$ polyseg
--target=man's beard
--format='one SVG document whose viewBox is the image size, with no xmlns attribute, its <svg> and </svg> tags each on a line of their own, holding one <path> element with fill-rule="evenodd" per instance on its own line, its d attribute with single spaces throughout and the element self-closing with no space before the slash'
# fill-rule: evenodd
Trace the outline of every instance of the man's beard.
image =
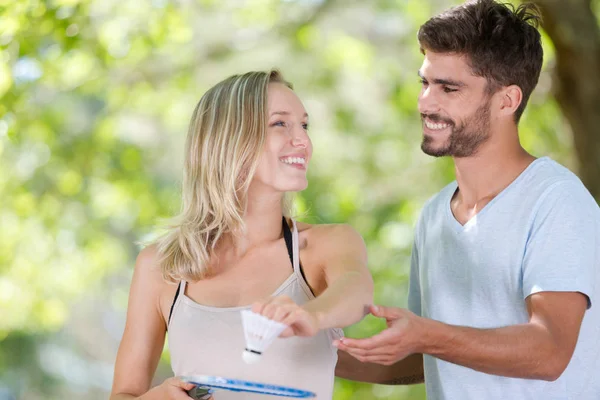
<svg viewBox="0 0 600 400">
<path fill-rule="evenodd" d="M 467 117 L 457 128 L 453 121 L 441 117 L 437 114 L 422 114 L 422 119 L 427 118 L 433 122 L 441 122 L 449 124 L 452 130 L 446 142 L 443 146 L 438 148 L 434 147 L 434 137 L 424 135 L 421 147 L 422 151 L 429 155 L 437 157 L 447 156 L 458 157 L 468 157 L 474 155 L 482 144 L 489 138 L 490 132 L 490 102 L 489 98 L 485 103 L 476 110 L 472 115 Z"/>
</svg>

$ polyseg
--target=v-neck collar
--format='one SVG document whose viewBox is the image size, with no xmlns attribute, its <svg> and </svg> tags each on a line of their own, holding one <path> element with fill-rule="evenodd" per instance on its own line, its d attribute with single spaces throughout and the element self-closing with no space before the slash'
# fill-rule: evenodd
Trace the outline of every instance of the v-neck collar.
<svg viewBox="0 0 600 400">
<path fill-rule="evenodd" d="M 529 172 L 534 166 L 544 161 L 548 160 L 548 157 L 543 157 L 536 159 L 532 162 L 506 187 L 463 225 L 457 220 L 452 211 L 451 204 L 452 199 L 458 189 L 458 185 L 457 181 L 454 181 L 449 191 L 450 195 L 449 197 L 445 199 L 445 203 L 446 215 L 449 219 L 452 226 L 457 232 L 462 232 L 467 231 L 481 219 L 494 205 L 496 203 L 516 186 Z"/>
</svg>

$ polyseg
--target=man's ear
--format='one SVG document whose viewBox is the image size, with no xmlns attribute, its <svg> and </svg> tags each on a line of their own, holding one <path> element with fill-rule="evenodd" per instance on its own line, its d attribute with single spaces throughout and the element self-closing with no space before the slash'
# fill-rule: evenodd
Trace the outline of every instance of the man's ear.
<svg viewBox="0 0 600 400">
<path fill-rule="evenodd" d="M 520 87 L 516 85 L 511 85 L 501 89 L 499 94 L 500 96 L 500 114 L 506 116 L 515 114 L 522 101 L 523 96 L 522 91 Z"/>
</svg>

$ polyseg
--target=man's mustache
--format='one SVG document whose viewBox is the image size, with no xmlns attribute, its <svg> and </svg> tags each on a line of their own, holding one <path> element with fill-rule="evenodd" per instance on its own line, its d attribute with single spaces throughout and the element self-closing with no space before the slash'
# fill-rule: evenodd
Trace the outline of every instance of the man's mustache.
<svg viewBox="0 0 600 400">
<path fill-rule="evenodd" d="M 421 113 L 421 117 L 423 120 L 427 118 L 428 119 L 432 122 L 434 123 L 438 123 L 442 122 L 453 126 L 455 125 L 454 123 L 451 119 L 445 118 L 444 118 L 438 114 L 427 114 Z"/>
</svg>

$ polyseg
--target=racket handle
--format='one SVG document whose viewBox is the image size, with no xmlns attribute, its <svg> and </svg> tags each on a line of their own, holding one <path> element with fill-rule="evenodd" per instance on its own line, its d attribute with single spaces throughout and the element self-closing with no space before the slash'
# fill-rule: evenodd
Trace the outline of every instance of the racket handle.
<svg viewBox="0 0 600 400">
<path fill-rule="evenodd" d="M 212 391 L 209 389 L 198 386 L 197 386 L 192 389 L 188 391 L 187 392 L 188 396 L 193 399 L 196 400 L 202 400 L 209 399 L 211 396 Z"/>
</svg>

